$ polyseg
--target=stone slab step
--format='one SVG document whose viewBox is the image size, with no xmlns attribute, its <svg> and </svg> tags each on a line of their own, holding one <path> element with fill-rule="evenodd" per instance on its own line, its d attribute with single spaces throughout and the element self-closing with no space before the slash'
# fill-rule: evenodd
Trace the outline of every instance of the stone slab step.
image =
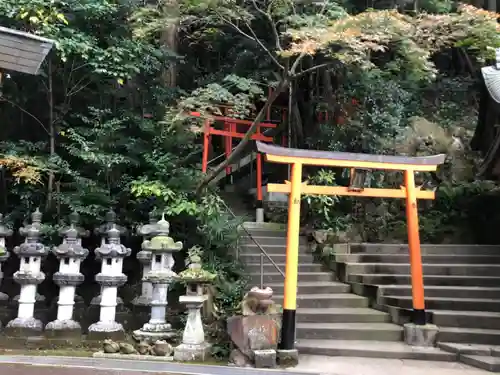
<svg viewBox="0 0 500 375">
<path fill-rule="evenodd" d="M 256 243 L 252 240 L 254 240 L 262 246 L 279 246 L 286 249 L 286 243 L 287 239 L 286 236 L 278 236 L 256 235 L 252 234 L 251 238 L 248 236 L 240 236 L 240 245 L 250 245 Z M 299 237 L 299 245 L 303 246 L 307 246 L 307 239 L 304 237 Z"/>
<path fill-rule="evenodd" d="M 497 345 L 500 341 L 500 330 L 488 329 L 481 329 L 458 327 L 445 327 L 441 326 L 438 335 L 437 342 L 446 342 L 465 343 L 476 344 Z"/>
<path fill-rule="evenodd" d="M 243 263 L 247 264 L 254 263 L 260 263 L 261 253 L 257 251 L 251 253 L 241 252 L 240 250 L 240 259 Z M 266 250 L 267 253 L 274 262 L 278 263 L 285 264 L 286 260 L 286 253 L 281 253 L 269 252 Z M 299 264 L 306 263 L 313 263 L 314 259 L 314 255 L 307 253 L 299 253 Z M 264 258 L 264 263 L 270 263 L 269 259 L 264 255 L 263 260 Z"/>
<path fill-rule="evenodd" d="M 439 255 L 453 254 L 462 255 L 494 255 L 498 256 L 500 253 L 500 246 L 496 245 L 483 245 L 461 244 L 445 244 L 441 245 L 431 244 L 421 244 L 421 255 L 430 255 L 434 254 Z M 408 254 L 408 246 L 405 244 L 382 244 L 363 243 L 359 244 L 351 244 L 350 249 L 350 253 L 364 253 L 371 254 L 375 253 L 390 254 Z"/>
<path fill-rule="evenodd" d="M 423 264 L 423 271 L 424 275 L 472 276 L 495 276 L 500 275 L 500 264 Z M 410 273 L 410 264 L 388 263 L 346 263 L 345 268 L 346 275 L 353 274 L 372 274 L 376 273 L 385 274 L 401 274 L 405 275 Z"/>
<path fill-rule="evenodd" d="M 425 288 L 425 297 L 444 297 L 467 298 L 485 298 L 500 299 L 500 287 L 459 286 L 441 286 L 427 285 Z M 410 285 L 388 285 L 379 287 L 379 295 L 405 296 L 411 296 L 411 291 L 412 289 Z"/>
<path fill-rule="evenodd" d="M 297 312 L 297 322 L 302 323 L 362 323 L 381 323 L 390 322 L 390 318 L 389 314 L 376 310 L 368 308 L 304 308 L 298 307 Z"/>
<path fill-rule="evenodd" d="M 247 232 L 243 230 L 240 231 L 241 235 L 241 237 L 248 237 L 247 231 L 252 237 L 265 237 L 282 238 L 286 238 L 287 234 L 287 232 L 282 230 L 272 230 L 255 228 L 250 228 L 246 227 Z"/>
<path fill-rule="evenodd" d="M 425 300 L 426 308 L 430 310 L 454 310 L 461 311 L 459 310 L 478 311 L 491 311 L 500 312 L 500 299 L 481 299 L 467 298 L 433 297 L 426 297 Z M 411 309 L 412 307 L 412 296 L 380 296 L 378 303 L 402 308 Z"/>
<path fill-rule="evenodd" d="M 488 356 L 492 355 L 492 350 L 500 350 L 500 346 L 494 345 L 471 344 L 463 343 L 438 342 L 437 345 L 440 349 L 453 353 L 457 354 L 474 355 L 484 355 Z"/>
<path fill-rule="evenodd" d="M 296 327 L 297 339 L 319 339 L 346 340 L 389 341 L 401 341 L 403 338 L 403 328 L 397 325 L 388 323 L 297 323 Z"/>
<path fill-rule="evenodd" d="M 319 294 L 297 295 L 297 308 L 316 308 L 339 307 L 368 307 L 369 303 L 369 299 L 353 294 L 346 293 L 344 294 Z M 278 303 L 282 304 L 283 300 L 283 295 L 274 295 L 272 299 Z"/>
<path fill-rule="evenodd" d="M 438 361 L 455 361 L 458 355 L 435 348 L 419 347 L 412 347 L 400 342 L 353 340 L 325 340 L 303 339 L 298 341 L 296 346 L 301 354 L 333 356 L 360 357 L 371 358 L 404 359 Z"/>
<path fill-rule="evenodd" d="M 431 254 L 431 255 L 422 255 L 422 262 L 426 264 L 445 264 L 449 263 L 470 264 L 500 264 L 500 255 L 455 254 Z M 334 259 L 338 262 L 359 263 L 409 263 L 409 254 L 372 254 L 359 253 L 355 254 L 336 254 Z"/>
<path fill-rule="evenodd" d="M 478 311 L 459 311 L 437 310 L 432 311 L 432 320 L 434 324 L 440 326 L 468 328 L 491 329 L 500 329 L 500 312 Z"/>
<path fill-rule="evenodd" d="M 332 273 L 328 272 L 299 272 L 298 277 L 299 282 L 304 281 L 310 282 L 313 281 L 320 282 L 329 281 L 333 281 L 335 277 Z M 272 273 L 266 273 L 264 276 L 264 280 L 265 286 L 272 283 L 283 282 L 285 277 L 278 272 L 274 272 Z M 251 283 L 255 284 L 260 282 L 260 273 L 249 273 Z"/>
<path fill-rule="evenodd" d="M 342 293 L 346 293 L 350 292 L 350 285 L 338 282 L 330 281 L 331 282 L 298 282 L 298 294 L 314 294 L 321 293 L 319 294 L 330 293 L 335 294 Z M 284 293 L 284 283 L 283 281 L 280 283 L 271 283 L 266 285 L 272 288 L 275 295 L 279 295 Z"/>
<path fill-rule="evenodd" d="M 326 267 L 321 264 L 313 263 L 299 263 L 298 268 L 300 272 L 319 272 L 321 271 Z M 270 262 L 268 258 L 264 258 L 262 267 L 265 273 L 276 271 L 275 265 Z M 245 268 L 248 272 L 253 273 L 260 272 L 261 268 L 260 263 L 251 263 L 245 265 Z M 280 270 L 285 270 L 285 263 L 276 263 Z"/>
<path fill-rule="evenodd" d="M 256 242 L 269 254 L 286 254 L 286 246 L 279 244 L 266 244 L 259 241 Z M 260 253 L 260 248 L 256 244 L 252 242 L 253 243 L 244 243 L 246 244 L 241 243 L 239 248 L 241 254 L 251 254 Z M 299 254 L 313 254 L 309 250 L 307 245 L 299 245 Z"/>
<path fill-rule="evenodd" d="M 424 285 L 462 286 L 500 286 L 500 277 L 486 276 L 458 276 L 436 275 L 428 275 L 424 274 Z M 411 285 L 411 276 L 408 274 L 352 274 L 347 277 L 349 282 L 377 285 L 394 285 Z"/>
<path fill-rule="evenodd" d="M 459 358 L 460 361 L 468 365 L 483 369 L 484 370 L 492 372 L 500 372 L 500 358 L 490 356 L 472 355 L 460 355 Z"/>
</svg>

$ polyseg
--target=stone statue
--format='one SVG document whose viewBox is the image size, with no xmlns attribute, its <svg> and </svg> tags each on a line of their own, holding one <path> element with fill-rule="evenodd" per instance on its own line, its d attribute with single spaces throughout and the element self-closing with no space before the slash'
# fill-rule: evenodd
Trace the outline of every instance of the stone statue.
<svg viewBox="0 0 500 375">
<path fill-rule="evenodd" d="M 281 325 L 281 307 L 272 300 L 273 292 L 269 287 L 262 289 L 254 286 L 244 297 L 241 303 L 241 315 L 230 317 L 227 322 L 227 329 L 232 341 L 236 348 L 232 352 L 230 356 L 230 365 L 242 367 L 249 366 L 254 366 L 258 368 L 272 368 L 276 366 L 276 351 L 279 338 L 279 332 Z"/>
<path fill-rule="evenodd" d="M 241 303 L 241 312 L 243 316 L 249 316 L 261 314 L 266 314 L 266 315 L 279 313 L 280 307 L 272 300 L 273 292 L 272 288 L 266 287 L 265 289 L 261 289 L 257 287 L 253 287 L 244 297 Z"/>
</svg>

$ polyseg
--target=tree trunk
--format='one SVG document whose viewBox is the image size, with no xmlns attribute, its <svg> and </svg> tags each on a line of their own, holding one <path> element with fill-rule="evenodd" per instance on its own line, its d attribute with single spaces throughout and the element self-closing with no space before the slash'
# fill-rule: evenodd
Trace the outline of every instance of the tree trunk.
<svg viewBox="0 0 500 375">
<path fill-rule="evenodd" d="M 161 33 L 160 40 L 161 38 L 161 44 L 166 47 L 173 52 L 177 54 L 178 36 L 179 10 L 179 6 L 176 0 L 168 0 L 165 5 L 164 10 L 172 19 L 172 23 L 166 26 L 164 30 Z M 172 61 L 168 68 L 166 68 L 162 74 L 162 78 L 164 83 L 166 87 L 175 87 L 177 80 L 177 65 Z"/>
<path fill-rule="evenodd" d="M 55 155 L 55 138 L 54 109 L 53 86 L 53 76 L 51 60 L 48 60 L 48 91 L 49 119 L 49 158 Z M 50 171 L 48 178 L 46 205 L 45 210 L 49 211 L 52 205 L 52 198 L 54 183 L 54 172 Z"/>
</svg>

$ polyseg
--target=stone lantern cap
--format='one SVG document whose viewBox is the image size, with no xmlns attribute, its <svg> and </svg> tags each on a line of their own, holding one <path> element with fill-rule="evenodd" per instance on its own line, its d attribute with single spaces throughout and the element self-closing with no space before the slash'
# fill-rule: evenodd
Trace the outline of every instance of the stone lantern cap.
<svg viewBox="0 0 500 375">
<path fill-rule="evenodd" d="M 78 238 L 78 230 L 74 227 L 70 227 L 65 233 L 65 241 L 61 244 L 59 246 L 53 247 L 52 252 L 58 259 L 63 258 L 71 258 L 84 259 L 88 256 L 89 252 L 86 248 L 82 247 Z"/>
<path fill-rule="evenodd" d="M 153 234 L 154 236 L 155 229 L 157 225 L 158 221 L 155 217 L 152 211 L 149 214 L 149 223 L 145 225 L 139 226 L 137 229 L 137 234 L 144 237 L 148 240 Z"/>
<path fill-rule="evenodd" d="M 178 277 L 177 277 L 179 281 L 189 284 L 207 284 L 213 282 L 217 275 L 208 271 L 203 269 L 201 259 L 202 251 L 199 246 L 194 246 L 188 250 L 188 258 L 189 264 L 187 269 L 179 273 Z"/>
<path fill-rule="evenodd" d="M 70 225 L 66 227 L 61 228 L 59 231 L 59 235 L 62 237 L 67 237 L 67 233 L 70 229 L 74 228 L 77 232 L 77 239 L 88 237 L 91 233 L 89 231 L 83 228 L 78 226 L 78 225 L 80 221 L 80 215 L 76 212 L 74 212 L 69 215 L 69 219 Z"/>
<path fill-rule="evenodd" d="M 105 218 L 105 223 L 94 230 L 95 234 L 99 235 L 102 237 L 108 236 L 108 231 L 113 228 L 117 229 L 119 232 L 119 236 L 123 236 L 127 233 L 127 229 L 124 227 L 116 224 L 116 213 L 111 210 L 106 213 Z"/>
<path fill-rule="evenodd" d="M 153 212 L 149 212 L 149 223 L 145 225 L 137 227 L 137 233 L 146 239 L 150 239 L 153 232 L 154 234 L 154 229 L 158 221 L 155 217 Z M 149 264 L 152 259 L 152 252 L 148 250 L 142 250 L 137 253 L 136 258 L 143 264 Z"/>
<path fill-rule="evenodd" d="M 145 251 L 149 251 L 156 254 L 159 253 L 169 253 L 181 251 L 183 247 L 183 243 L 179 241 L 178 242 L 174 242 L 173 238 L 169 237 L 169 233 L 170 227 L 169 223 L 165 219 L 163 214 L 162 219 L 155 224 L 151 224 L 149 228 L 147 228 L 148 232 L 146 235 L 153 237 L 149 240 L 147 240 L 142 243 L 142 249 Z M 144 230 L 143 233 L 146 233 Z"/>
<path fill-rule="evenodd" d="M 108 243 L 103 244 L 103 245 L 95 250 L 96 256 L 102 258 L 123 258 L 129 256 L 131 253 L 131 249 L 126 247 L 120 243 L 120 232 L 117 228 L 115 223 L 112 228 L 107 231 Z"/>
<path fill-rule="evenodd" d="M 14 248 L 14 252 L 19 256 L 44 256 L 48 254 L 49 248 L 42 244 L 39 240 L 41 233 L 41 223 L 42 215 L 38 209 L 31 215 L 32 219 L 32 223 L 26 226 L 19 229 L 20 234 L 26 238 L 26 242 Z"/>
<path fill-rule="evenodd" d="M 4 221 L 3 214 L 0 214 L 0 237 L 4 238 L 12 236 L 13 232 L 13 231 L 4 224 Z M 10 255 L 5 246 L 5 240 L 3 240 L 1 245 L 0 246 L 0 262 L 4 262 L 8 259 Z"/>
<path fill-rule="evenodd" d="M 12 229 L 9 228 L 5 225 L 4 220 L 4 215 L 2 214 L 0 214 L 0 237 L 8 237 L 12 236 L 13 232 Z"/>
</svg>

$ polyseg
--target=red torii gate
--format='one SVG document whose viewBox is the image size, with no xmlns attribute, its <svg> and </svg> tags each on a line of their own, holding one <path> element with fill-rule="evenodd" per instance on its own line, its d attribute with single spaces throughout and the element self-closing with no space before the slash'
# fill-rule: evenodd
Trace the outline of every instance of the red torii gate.
<svg viewBox="0 0 500 375">
<path fill-rule="evenodd" d="M 202 168 L 202 172 L 206 173 L 208 168 L 209 146 L 211 142 L 211 136 L 216 135 L 224 137 L 224 146 L 226 158 L 231 154 L 233 139 L 236 138 L 242 139 L 252 124 L 252 121 L 234 118 L 226 116 L 219 116 L 211 115 L 204 119 L 203 130 L 203 145 Z M 256 190 L 257 200 L 256 204 L 257 212 L 257 221 L 263 221 L 263 203 L 262 180 L 262 155 L 257 152 L 256 159 Z M 269 143 L 275 142 L 273 138 L 262 134 L 262 129 L 272 129 L 277 127 L 277 123 L 262 122 L 257 126 L 257 130 L 251 137 L 251 141 L 259 141 Z M 226 178 L 229 178 L 232 172 L 232 166 L 226 166 Z M 216 122 L 223 122 L 223 130 L 216 128 L 212 125 Z M 201 117 L 201 113 L 197 112 L 190 112 L 193 117 Z M 282 141 L 285 142 L 285 137 Z"/>
<path fill-rule="evenodd" d="M 222 115 L 210 115 L 204 119 L 203 130 L 203 145 L 202 172 L 206 174 L 208 166 L 209 149 L 212 135 L 218 135 L 224 137 L 224 147 L 226 159 L 232 153 L 233 138 L 237 138 L 242 139 L 254 121 L 234 118 L 230 117 L 231 111 L 231 106 L 221 105 L 218 106 L 221 110 Z M 262 155 L 258 152 L 256 156 L 256 221 L 261 222 L 264 220 L 262 182 Z M 269 143 L 274 143 L 273 138 L 263 134 L 261 130 L 266 129 L 276 128 L 278 124 L 272 123 L 273 111 L 273 107 L 271 106 L 267 109 L 265 121 L 259 124 L 256 131 L 251 137 L 251 141 L 259 141 Z M 274 106 L 278 111 L 281 117 L 279 121 L 286 122 L 287 120 L 288 109 L 283 106 Z M 330 114 L 328 110 L 322 110 L 317 113 L 318 122 L 328 122 Z M 226 183 L 231 184 L 230 177 L 232 173 L 232 166 L 227 166 L 225 171 L 226 173 Z M 223 126 L 223 130 L 216 128 L 212 125 L 216 122 L 222 122 Z M 287 138 L 284 134 L 281 140 L 282 146 L 287 147 Z M 190 115 L 196 117 L 202 117 L 201 112 L 191 112 Z M 273 89 L 269 87 L 268 96 L 272 95 Z"/>
</svg>

